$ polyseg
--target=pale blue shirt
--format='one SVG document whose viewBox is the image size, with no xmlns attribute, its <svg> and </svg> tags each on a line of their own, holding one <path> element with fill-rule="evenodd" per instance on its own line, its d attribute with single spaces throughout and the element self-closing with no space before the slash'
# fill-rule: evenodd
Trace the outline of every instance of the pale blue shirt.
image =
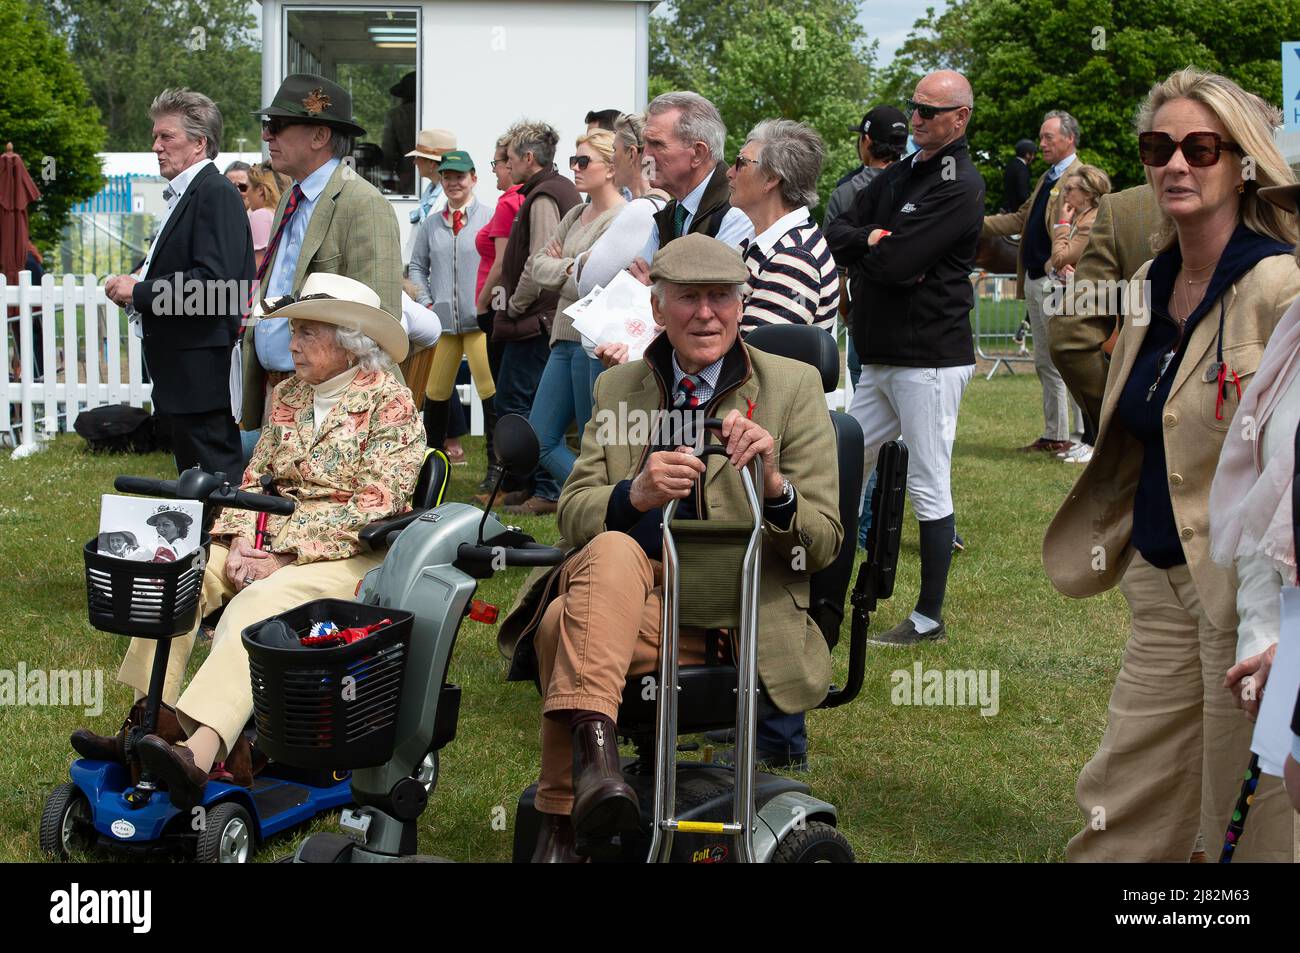
<svg viewBox="0 0 1300 953">
<path fill-rule="evenodd" d="M 263 295 L 266 299 L 291 294 L 299 256 L 314 208 L 327 183 L 342 160 L 332 158 L 298 184 L 304 195 L 280 240 L 274 265 L 266 279 Z M 270 318 L 259 321 L 254 339 L 258 358 L 263 368 L 270 371 L 291 372 L 294 367 L 289 351 L 290 333 L 287 318 Z"/>
<path fill-rule="evenodd" d="M 726 213 L 715 236 L 718 240 L 737 248 L 741 242 L 754 237 L 753 225 L 743 211 L 733 206 Z M 711 172 L 680 202 L 688 211 L 683 227 L 683 235 L 688 231 L 700 206 L 705 191 L 712 176 Z M 657 222 L 652 225 L 649 237 L 641 252 L 641 256 L 649 265 L 660 246 L 660 240 Z"/>
<path fill-rule="evenodd" d="M 1052 167 L 1050 171 L 1048 181 L 1055 182 L 1076 159 L 1076 155 L 1073 153 L 1063 159 Z"/>
</svg>

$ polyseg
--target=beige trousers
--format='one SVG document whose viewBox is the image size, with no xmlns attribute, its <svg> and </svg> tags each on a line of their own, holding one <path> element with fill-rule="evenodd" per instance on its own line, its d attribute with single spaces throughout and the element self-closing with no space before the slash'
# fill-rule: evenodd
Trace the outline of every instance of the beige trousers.
<svg viewBox="0 0 1300 953">
<path fill-rule="evenodd" d="M 229 547 L 215 543 L 211 544 L 200 600 L 200 618 L 225 604 L 224 611 L 216 627 L 212 650 L 182 695 L 180 688 L 195 639 L 195 632 L 172 640 L 162 700 L 176 707 L 179 720 L 188 737 L 204 724 L 217 732 L 223 741 L 216 760 L 223 761 L 253 712 L 248 658 L 240 636 L 245 627 L 319 598 L 352 599 L 359 579 L 382 562 L 382 556 L 368 553 L 341 560 L 288 565 L 236 593 L 223 572 Z M 118 680 L 142 694 L 147 691 L 153 662 L 155 640 L 133 638 L 118 673 Z"/>
<path fill-rule="evenodd" d="M 626 677 L 656 670 L 661 627 L 662 565 L 649 559 L 630 535 L 608 531 L 596 537 L 562 569 L 556 598 L 547 606 L 534 639 L 544 700 L 541 734 L 542 764 L 535 804 L 540 812 L 567 815 L 572 809 L 572 743 L 567 718 L 547 717 L 548 713 L 578 710 L 597 711 L 616 721 Z M 685 627 L 680 630 L 679 660 L 684 666 L 704 663 L 704 631 Z"/>
<path fill-rule="evenodd" d="M 1088 823 L 1067 845 L 1068 861 L 1187 862 L 1201 830 L 1210 862 L 1216 861 L 1249 759 L 1253 727 L 1222 683 L 1235 658 L 1236 630 L 1217 628 L 1205 617 L 1187 566 L 1158 570 L 1136 554 L 1119 585 L 1131 609 L 1131 632 L 1109 705 L 1107 726 L 1099 748 L 1077 779 L 1076 798 Z M 1294 854 L 1293 815 L 1279 779 L 1264 776 L 1257 790 L 1235 860 L 1291 862 Z"/>
</svg>

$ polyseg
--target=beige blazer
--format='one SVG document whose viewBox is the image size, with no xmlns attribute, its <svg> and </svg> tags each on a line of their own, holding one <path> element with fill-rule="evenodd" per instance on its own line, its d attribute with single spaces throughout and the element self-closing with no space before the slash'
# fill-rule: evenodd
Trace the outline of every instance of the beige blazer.
<svg viewBox="0 0 1300 953">
<path fill-rule="evenodd" d="M 1106 382 L 1098 436 L 1093 457 L 1048 527 L 1043 546 L 1044 567 L 1054 586 L 1065 595 L 1081 598 L 1101 593 L 1118 583 L 1132 558 L 1132 514 L 1142 456 L 1142 445 L 1114 420 L 1118 401 L 1150 323 L 1131 319 L 1122 328 Z M 1235 572 L 1216 565 L 1209 557 L 1209 492 L 1223 442 L 1239 402 L 1233 389 L 1222 405 L 1222 420 L 1216 420 L 1216 383 L 1205 379 L 1216 359 L 1218 302 L 1214 301 L 1210 314 L 1195 327 L 1164 407 L 1164 443 L 1173 509 L 1191 576 L 1208 618 L 1217 628 L 1237 628 Z M 1249 386 L 1271 332 L 1300 290 L 1300 272 L 1292 255 L 1277 255 L 1262 260 L 1221 295 L 1226 307 L 1224 360 L 1240 376 L 1243 389 Z M 1134 295 L 1150 268 L 1147 262 L 1133 277 L 1129 292 Z"/>
<path fill-rule="evenodd" d="M 794 713 L 811 709 L 824 699 L 831 681 L 830 654 L 823 635 L 808 615 L 810 575 L 833 561 L 846 534 L 839 520 L 835 437 L 818 374 L 809 365 L 742 346 L 752 368 L 743 382 L 709 409 L 712 416 L 724 417 L 734 408 L 744 414 L 752 401 L 754 419 L 774 436 L 779 467 L 796 491 L 796 513 L 786 530 L 765 522 L 759 602 L 758 669 L 769 698 L 783 711 Z M 564 546 L 581 548 L 605 529 L 605 515 L 615 483 L 637 476 L 648 447 L 598 438 L 602 416 L 657 410 L 665 406 L 665 396 L 655 372 L 644 359 L 605 370 L 596 380 L 593 414 L 583 434 L 581 453 L 562 491 L 557 517 Z M 750 518 L 740 479 L 724 458 L 710 457 L 701 495 L 709 519 L 738 520 Z M 499 647 L 508 658 L 514 654 L 518 619 L 503 622 Z M 528 599 L 523 595 L 512 613 L 527 612 Z"/>
<path fill-rule="evenodd" d="M 1047 171 L 1040 176 L 1032 193 L 1017 211 L 984 217 L 982 234 L 1000 236 L 1023 235 L 1029 215 L 1039 193 L 1046 183 Z M 1050 198 L 1045 207 L 1043 223 L 1050 241 L 1054 233 L 1053 224 L 1060 219 L 1060 210 L 1063 199 L 1058 185 L 1081 164 L 1077 156 L 1051 186 Z M 1017 297 L 1024 298 L 1025 273 L 1024 258 L 1025 243 L 1022 238 L 1017 261 Z"/>
</svg>

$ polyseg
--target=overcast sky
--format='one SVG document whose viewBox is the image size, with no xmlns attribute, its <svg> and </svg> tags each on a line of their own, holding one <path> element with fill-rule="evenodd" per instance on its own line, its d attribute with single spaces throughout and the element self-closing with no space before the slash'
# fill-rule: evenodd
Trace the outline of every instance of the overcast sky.
<svg viewBox="0 0 1300 953">
<path fill-rule="evenodd" d="M 933 6 L 940 12 L 948 5 L 944 0 L 860 0 L 858 20 L 867 31 L 867 40 L 878 39 L 880 46 L 877 59 L 877 67 L 888 66 L 897 50 L 906 38 L 915 21 L 924 16 L 927 6 Z"/>
</svg>

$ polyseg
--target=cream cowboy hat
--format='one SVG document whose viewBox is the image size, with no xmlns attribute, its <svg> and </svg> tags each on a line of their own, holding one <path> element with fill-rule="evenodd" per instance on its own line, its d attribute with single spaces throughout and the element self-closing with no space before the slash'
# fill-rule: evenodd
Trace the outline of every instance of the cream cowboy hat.
<svg viewBox="0 0 1300 953">
<path fill-rule="evenodd" d="M 312 273 L 304 281 L 300 294 L 267 300 L 262 318 L 281 318 L 318 321 L 358 331 L 372 338 L 396 363 L 405 360 L 409 350 L 409 339 L 400 322 L 381 308 L 379 295 L 365 284 L 345 276 L 326 273 Z"/>
<path fill-rule="evenodd" d="M 446 152 L 457 148 L 457 140 L 455 134 L 448 129 L 432 128 L 419 131 L 415 148 L 404 155 L 408 157 L 422 157 L 436 161 L 440 161 L 442 154 Z"/>
</svg>

